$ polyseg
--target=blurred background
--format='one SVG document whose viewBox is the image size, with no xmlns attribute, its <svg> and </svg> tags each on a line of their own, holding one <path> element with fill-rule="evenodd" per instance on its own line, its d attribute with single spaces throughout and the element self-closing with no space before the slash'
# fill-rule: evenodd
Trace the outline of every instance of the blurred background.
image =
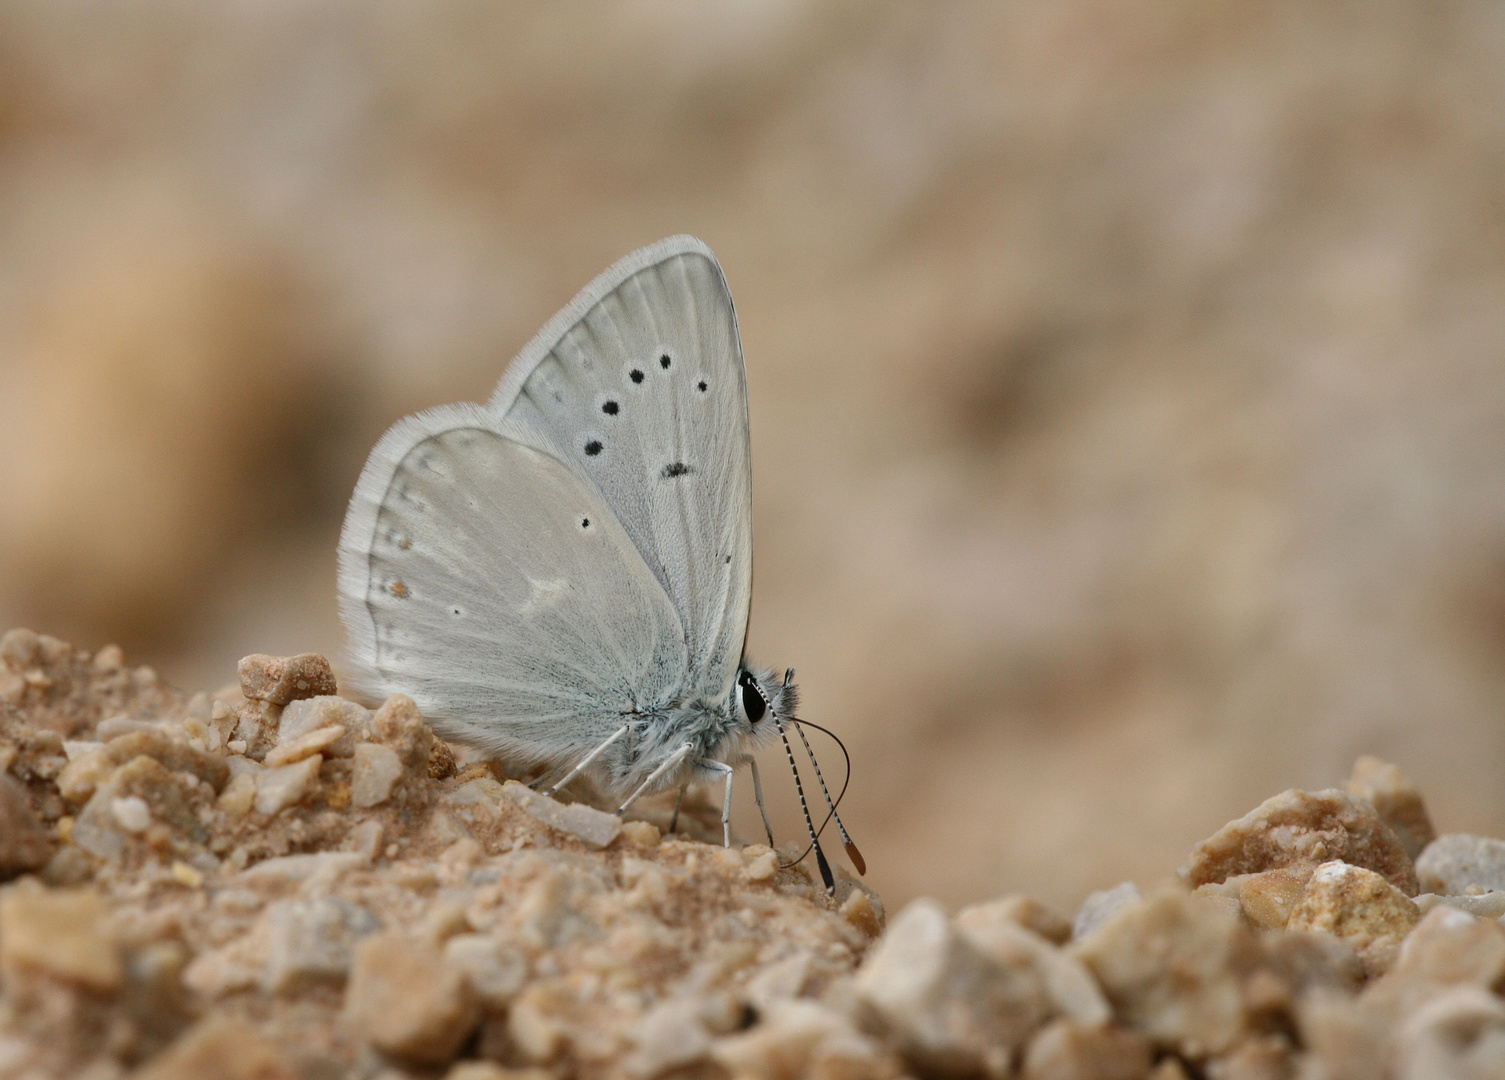
<svg viewBox="0 0 1505 1080">
<path fill-rule="evenodd" d="M 1393 759 L 1420 782 L 1441 831 L 1505 832 L 1505 8 L 1489 0 L 1136 4 L 1103 0 L 906 4 L 781 2 L 498 5 L 481 0 L 287 3 L 7 1 L 0 8 L 0 616 L 94 649 L 113 640 L 187 689 L 224 685 L 245 652 L 339 651 L 334 548 L 346 500 L 372 443 L 401 414 L 449 400 L 484 400 L 512 354 L 589 279 L 632 248 L 678 231 L 702 236 L 725 264 L 746 339 L 755 458 L 757 569 L 751 649 L 758 662 L 797 667 L 809 715 L 845 736 L 856 765 L 847 818 L 891 907 L 924 892 L 954 905 L 1018 889 L 1070 910 L 1094 887 L 1166 877 L 1193 843 L 1279 789 L 1337 784 L 1361 751 Z M 779 780 L 775 823 L 793 835 L 797 805 Z"/>
</svg>

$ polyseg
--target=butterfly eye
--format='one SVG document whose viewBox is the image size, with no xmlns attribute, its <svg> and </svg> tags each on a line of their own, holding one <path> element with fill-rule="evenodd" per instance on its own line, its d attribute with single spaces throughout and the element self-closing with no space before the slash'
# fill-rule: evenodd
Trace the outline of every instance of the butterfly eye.
<svg viewBox="0 0 1505 1080">
<path fill-rule="evenodd" d="M 751 673 L 744 671 L 739 674 L 738 684 L 742 697 L 742 706 L 750 723 L 757 724 L 767 712 L 767 702 L 760 688 Z"/>
</svg>

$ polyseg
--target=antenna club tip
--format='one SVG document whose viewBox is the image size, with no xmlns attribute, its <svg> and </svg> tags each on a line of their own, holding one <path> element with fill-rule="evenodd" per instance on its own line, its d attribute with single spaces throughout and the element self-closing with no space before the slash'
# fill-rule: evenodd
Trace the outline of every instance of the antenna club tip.
<svg viewBox="0 0 1505 1080">
<path fill-rule="evenodd" d="M 849 840 L 845 840 L 844 845 L 848 857 L 860 875 L 866 875 L 866 866 L 864 858 L 854 843 Z"/>
<path fill-rule="evenodd" d="M 820 846 L 816 843 L 815 852 L 820 873 L 828 895 L 834 895 L 835 889 L 835 879 L 828 862 Z"/>
</svg>

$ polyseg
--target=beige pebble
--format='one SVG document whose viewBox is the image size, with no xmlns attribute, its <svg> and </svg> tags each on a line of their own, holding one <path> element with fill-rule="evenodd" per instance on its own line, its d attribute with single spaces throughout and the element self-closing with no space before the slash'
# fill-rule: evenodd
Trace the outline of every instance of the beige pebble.
<svg viewBox="0 0 1505 1080">
<path fill-rule="evenodd" d="M 54 845 L 47 829 L 32 808 L 22 785 L 10 776 L 0 773 L 0 880 L 42 867 L 52 855 Z"/>
<path fill-rule="evenodd" d="M 1179 873 L 1192 886 L 1224 881 L 1230 877 L 1282 868 L 1300 872 L 1334 860 L 1378 872 L 1408 896 L 1419 892 L 1412 862 L 1397 837 L 1367 800 L 1335 788 L 1312 792 L 1289 790 L 1273 797 L 1197 845 Z"/>
<path fill-rule="evenodd" d="M 951 925 L 940 905 L 931 900 L 916 900 L 900 912 L 857 973 L 855 989 L 865 1028 L 884 1034 L 917 1069 L 944 1073 L 977 1072 L 1005 1075 L 1014 1051 L 1051 1009 L 1043 981 L 1035 969 L 1000 966 Z"/>
<path fill-rule="evenodd" d="M 883 932 L 883 918 L 880 910 L 874 906 L 872 897 L 864 889 L 853 887 L 838 909 L 843 919 L 869 937 L 876 938 Z M 770 852 L 767 856 L 760 856 L 758 862 L 774 854 Z M 749 880 L 759 880 L 750 877 Z"/>
<path fill-rule="evenodd" d="M 702 1001 L 697 997 L 673 997 L 655 1004 L 632 1027 L 629 1037 L 635 1048 L 623 1061 L 623 1067 L 628 1076 L 643 1078 L 652 1077 L 704 1063 L 711 1049 L 712 1035 L 701 1015 Z"/>
<path fill-rule="evenodd" d="M 1121 1028 L 1081 1024 L 1059 1018 L 1039 1030 L 1030 1041 L 1023 1058 L 1022 1080 L 1143 1080 L 1151 1064 L 1151 1048 L 1148 1040 L 1138 1033 Z"/>
<path fill-rule="evenodd" d="M 371 711 L 355 702 L 331 695 L 321 695 L 315 697 L 291 701 L 283 710 L 278 727 L 278 745 L 289 743 L 319 729 L 337 725 L 345 729 L 345 735 L 329 745 L 325 756 L 351 757 L 360 735 L 370 729 Z"/>
<path fill-rule="evenodd" d="M 430 946 L 393 931 L 370 936 L 358 947 L 346 995 L 346 1015 L 358 1036 L 384 1054 L 418 1064 L 446 1064 L 476 1024 L 476 1002 L 467 979 Z"/>
<path fill-rule="evenodd" d="M 120 670 L 124 664 L 124 656 L 123 649 L 117 644 L 107 644 L 96 652 L 92 660 L 92 665 L 96 670 L 104 672 L 111 672 Z"/>
<path fill-rule="evenodd" d="M 1144 896 L 1134 882 L 1123 882 L 1111 888 L 1090 893 L 1079 908 L 1072 921 L 1072 939 L 1081 940 L 1089 936 L 1121 909 L 1141 902 Z"/>
<path fill-rule="evenodd" d="M 972 905 L 959 911 L 955 918 L 957 926 L 964 929 L 973 924 L 990 925 L 1000 919 L 1011 920 L 1058 945 L 1065 944 L 1072 936 L 1072 924 L 1065 917 L 1028 896 L 1022 895 L 1011 895 Z M 1134 887 L 1134 897 L 1138 899 L 1138 890 Z"/>
<path fill-rule="evenodd" d="M 1069 949 L 1094 975 L 1121 1023 L 1145 1035 L 1158 1046 L 1194 1058 L 1222 1052 L 1234 1044 L 1244 1031 L 1247 1019 L 1242 987 L 1244 980 L 1260 962 L 1259 942 L 1241 920 L 1175 887 L 1162 888 L 1139 903 L 1121 908 L 1089 936 Z"/>
<path fill-rule="evenodd" d="M 1407 855 L 1414 860 L 1436 836 L 1420 792 L 1415 783 L 1396 766 L 1365 754 L 1356 760 L 1350 778 L 1344 785 L 1344 789 L 1369 801 L 1383 820 L 1395 833 Z"/>
<path fill-rule="evenodd" d="M 1505 891 L 1505 840 L 1466 834 L 1450 834 L 1438 837 L 1423 850 L 1416 862 L 1417 875 L 1425 891 L 1442 895 L 1466 895 L 1472 887 L 1479 892 Z"/>
<path fill-rule="evenodd" d="M 509 781 L 504 788 L 505 792 L 525 813 L 556 831 L 578 838 L 590 847 L 599 849 L 611 844 L 621 832 L 622 822 L 617 815 L 598 810 L 581 803 L 563 804 L 520 783 Z"/>
<path fill-rule="evenodd" d="M 446 962 L 464 974 L 481 1006 L 496 1011 L 502 1011 L 522 989 L 528 977 L 528 963 L 522 952 L 496 937 L 482 934 L 460 933 L 445 940 L 443 949 Z"/>
<path fill-rule="evenodd" d="M 280 742 L 266 753 L 263 763 L 268 767 L 275 767 L 292 763 L 322 752 L 346 734 L 342 725 L 332 725 L 309 732 L 302 736 L 287 742 Z"/>
<path fill-rule="evenodd" d="M 450 804 L 456 806 L 471 806 L 479 804 L 493 804 L 504 797 L 504 789 L 502 784 L 488 776 L 474 777 L 449 791 L 445 797 Z"/>
<path fill-rule="evenodd" d="M 1213 1080 L 1289 1080 L 1296 1072 L 1296 1052 L 1287 1036 L 1281 1033 L 1252 1033 L 1215 1061 L 1208 1061 L 1205 1073 Z"/>
<path fill-rule="evenodd" d="M 40 639 L 35 631 L 24 627 L 17 627 L 6 631 L 0 637 L 0 661 L 14 669 L 23 669 L 37 662 L 40 657 Z"/>
<path fill-rule="evenodd" d="M 182 1035 L 168 1049 L 132 1075 L 133 1080 L 288 1080 L 296 1075 L 284 1062 L 272 1045 L 246 1021 L 214 1013 L 200 1021 Z"/>
<path fill-rule="evenodd" d="M 264 957 L 260 942 L 250 937 L 241 937 L 222 948 L 203 951 L 188 964 L 182 975 L 183 985 L 195 993 L 212 1000 L 257 986 L 264 962 Z"/>
<path fill-rule="evenodd" d="M 403 774 L 403 765 L 396 751 L 381 743 L 360 743 L 355 746 L 351 778 L 351 800 L 353 805 L 359 808 L 369 808 L 380 804 L 389 798 L 394 787 Z"/>
<path fill-rule="evenodd" d="M 392 694 L 371 717 L 371 729 L 380 741 L 396 751 L 405 768 L 414 772 L 426 771 L 434 744 L 433 734 L 412 699 L 402 694 Z"/>
<path fill-rule="evenodd" d="M 640 849 L 652 848 L 659 843 L 662 835 L 660 829 L 651 822 L 637 820 L 623 822 L 621 828 L 622 835 L 634 846 Z"/>
<path fill-rule="evenodd" d="M 1505 1004 L 1483 987 L 1463 986 L 1447 990 L 1422 1004 L 1402 1022 L 1396 1034 L 1398 1067 L 1394 1074 L 1408 1080 L 1495 1078 L 1505 1076 Z"/>
<path fill-rule="evenodd" d="M 64 739 L 63 748 L 65 756 L 70 763 L 87 754 L 103 748 L 105 744 L 101 741 L 93 740 L 70 740 Z"/>
<path fill-rule="evenodd" d="M 261 989 L 270 994 L 284 994 L 318 984 L 340 985 L 349 973 L 358 940 L 380 929 L 379 921 L 362 906 L 340 898 L 327 897 L 311 900 L 281 900 L 269 906 L 263 916 L 266 936 L 265 959 L 260 978 Z"/>
<path fill-rule="evenodd" d="M 898 1061 L 870 1038 L 855 1031 L 842 1016 L 821 1004 L 806 1000 L 782 1000 L 769 1005 L 763 1021 L 748 1031 L 721 1037 L 710 1044 L 710 1058 L 736 1078 L 828 1076 L 878 1079 L 902 1075 Z"/>
<path fill-rule="evenodd" d="M 355 832 L 356 851 L 366 863 L 373 862 L 381 851 L 384 834 L 384 828 L 381 822 L 376 820 L 368 820 L 361 823 L 357 828 Z"/>
<path fill-rule="evenodd" d="M 283 856 L 266 859 L 243 871 L 240 877 L 247 881 L 278 881 L 294 883 L 323 882 L 332 883 L 348 872 L 359 868 L 367 862 L 359 852 L 321 851 Z"/>
<path fill-rule="evenodd" d="M 743 879 L 750 882 L 772 881 L 776 876 L 779 868 L 779 860 L 776 852 L 765 845 L 756 845 L 760 850 L 748 859 L 742 871 Z"/>
<path fill-rule="evenodd" d="M 566 1040 L 567 1015 L 574 996 L 556 981 L 537 981 L 527 987 L 512 1003 L 507 1012 L 507 1033 L 512 1043 L 525 1060 L 533 1064 L 546 1064 L 557 1057 Z"/>
<path fill-rule="evenodd" d="M 1306 995 L 1297 1002 L 1297 1025 L 1302 1042 L 1309 1055 L 1302 1075 L 1340 1080 L 1364 1080 L 1390 1076 L 1390 1039 L 1392 1024 L 1382 1012 L 1347 994 L 1330 991 L 1322 991 Z"/>
<path fill-rule="evenodd" d="M 227 745 L 233 752 L 246 754 L 260 761 L 270 747 L 276 744 L 282 706 L 265 700 L 247 699 L 237 709 L 234 733 L 235 738 L 228 741 Z M 240 750 L 235 746 L 240 743 Z"/>
<path fill-rule="evenodd" d="M 1310 871 L 1295 871 L 1284 868 L 1279 868 L 1238 878 L 1238 898 L 1242 914 L 1258 929 L 1275 930 L 1284 928 L 1292 912 L 1304 893 L 1310 875 Z"/>
<path fill-rule="evenodd" d="M 96 738 L 103 742 L 109 742 L 129 734 L 142 733 L 161 733 L 162 725 L 155 720 L 139 719 L 126 714 L 117 714 L 103 719 L 97 724 L 95 730 Z"/>
<path fill-rule="evenodd" d="M 226 815 L 233 819 L 243 818 L 252 808 L 256 799 L 257 787 L 254 775 L 250 773 L 239 773 L 232 777 L 218 797 L 217 804 Z"/>
<path fill-rule="evenodd" d="M 959 931 L 1000 966 L 1014 970 L 1034 970 L 1056 1013 L 1084 1026 L 1102 1025 L 1111 1018 L 1112 1012 L 1093 978 L 1079 960 L 1012 919 L 1005 909 L 992 909 L 991 920 L 974 911 L 964 925 L 959 918 L 956 924 Z"/>
<path fill-rule="evenodd" d="M 252 654 L 241 659 L 238 666 L 241 690 L 246 698 L 266 701 L 281 707 L 296 699 L 335 694 L 337 689 L 334 677 L 327 659 L 318 654 L 301 654 L 285 657 L 275 657 L 263 654 Z"/>
<path fill-rule="evenodd" d="M 1499 919 L 1505 916 L 1505 891 L 1486 891 L 1475 895 L 1441 895 L 1430 893 L 1425 893 L 1413 898 L 1419 909 L 1424 916 L 1439 905 L 1451 906 L 1477 917 Z"/>
<path fill-rule="evenodd" d="M 1409 898 L 1374 871 L 1335 860 L 1317 867 L 1286 925 L 1292 930 L 1314 930 L 1332 934 L 1351 944 L 1370 977 L 1384 972 L 1395 959 L 1401 942 L 1420 918 L 1419 911 Z"/>
<path fill-rule="evenodd" d="M 89 889 L 47 889 L 28 881 L 0 891 L 0 968 L 34 968 L 98 991 L 113 991 L 121 985 L 123 969 L 117 945 L 103 931 L 108 908 L 98 893 Z"/>
<path fill-rule="evenodd" d="M 1489 991 L 1505 982 L 1505 929 L 1496 919 L 1478 919 L 1457 908 L 1442 905 L 1423 917 L 1405 938 L 1395 962 L 1386 973 L 1365 990 L 1366 1001 L 1397 1020 L 1415 1011 L 1423 1001 L 1452 986 L 1475 986 Z"/>
<path fill-rule="evenodd" d="M 255 808 L 261 814 L 271 816 L 301 800 L 315 786 L 323 758 L 316 754 L 289 765 L 266 769 L 255 776 L 256 793 Z"/>
<path fill-rule="evenodd" d="M 196 889 L 202 887 L 204 880 L 204 874 L 196 868 L 180 860 L 174 860 L 170 868 L 171 877 L 179 883 L 187 887 Z"/>
</svg>

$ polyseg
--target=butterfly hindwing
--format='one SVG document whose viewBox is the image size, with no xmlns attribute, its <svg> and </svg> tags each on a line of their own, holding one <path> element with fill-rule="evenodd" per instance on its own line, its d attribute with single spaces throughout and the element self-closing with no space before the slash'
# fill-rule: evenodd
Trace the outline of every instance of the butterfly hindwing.
<svg viewBox="0 0 1505 1080">
<path fill-rule="evenodd" d="M 404 420 L 374 450 L 356 492 L 341 543 L 341 600 L 359 674 L 373 697 L 401 688 L 449 735 L 498 750 L 521 750 L 530 757 L 544 744 L 559 759 L 587 750 L 611 732 L 628 712 L 665 705 L 685 678 L 685 645 L 678 615 L 599 493 L 559 460 L 527 444 L 488 408 L 448 405 Z"/>
<path fill-rule="evenodd" d="M 555 452 L 594 484 L 671 600 L 685 629 L 691 689 L 718 701 L 729 691 L 743 652 L 751 585 L 751 483 L 745 374 L 735 311 L 720 267 L 708 248 L 691 237 L 675 237 L 632 254 L 599 277 L 548 325 L 512 363 L 490 405 Z"/>
</svg>

